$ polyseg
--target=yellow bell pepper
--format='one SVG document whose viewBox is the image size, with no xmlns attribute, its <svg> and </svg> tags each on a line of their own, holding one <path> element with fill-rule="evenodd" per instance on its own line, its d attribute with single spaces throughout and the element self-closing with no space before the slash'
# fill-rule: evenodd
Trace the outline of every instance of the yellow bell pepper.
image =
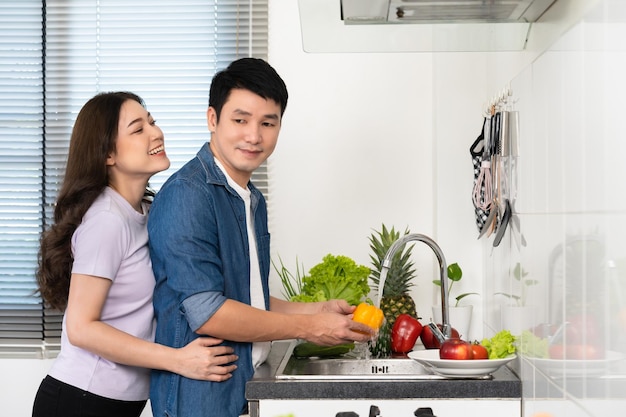
<svg viewBox="0 0 626 417">
<path fill-rule="evenodd" d="M 353 314 L 353 320 L 367 325 L 375 330 L 379 330 L 382 325 L 384 319 L 384 315 L 381 309 L 373 305 L 368 304 L 364 302 L 358 305 Z"/>
</svg>

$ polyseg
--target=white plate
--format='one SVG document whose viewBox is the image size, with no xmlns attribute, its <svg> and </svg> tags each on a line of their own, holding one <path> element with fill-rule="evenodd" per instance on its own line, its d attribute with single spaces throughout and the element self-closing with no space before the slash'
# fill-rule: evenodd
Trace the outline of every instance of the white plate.
<svg viewBox="0 0 626 417">
<path fill-rule="evenodd" d="M 464 360 L 457 360 L 439 359 L 439 349 L 428 349 L 409 352 L 408 356 L 424 365 L 427 369 L 431 369 L 435 372 L 442 375 L 457 376 L 470 376 L 474 377 L 488 375 L 495 371 L 503 365 L 516 358 L 515 354 L 503 359 Z"/>
<path fill-rule="evenodd" d="M 613 362 L 621 360 L 625 357 L 622 353 L 613 351 L 605 351 L 605 359 L 593 360 L 569 360 L 551 359 L 529 358 L 534 364 L 538 368 L 549 374 L 577 375 L 592 374 L 601 374 L 610 369 L 609 365 Z"/>
</svg>

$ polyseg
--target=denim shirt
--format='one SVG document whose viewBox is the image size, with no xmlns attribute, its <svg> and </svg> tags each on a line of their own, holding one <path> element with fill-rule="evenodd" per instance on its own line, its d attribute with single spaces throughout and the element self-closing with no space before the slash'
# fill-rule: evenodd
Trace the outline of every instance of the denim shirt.
<svg viewBox="0 0 626 417">
<path fill-rule="evenodd" d="M 249 253 L 244 202 L 228 184 L 224 175 L 215 163 L 208 144 L 204 144 L 196 156 L 170 177 L 157 194 L 151 207 L 148 223 L 149 244 L 155 278 L 154 306 L 157 324 L 156 331 L 156 343 L 181 348 L 199 336 L 196 332 L 229 298 L 250 305 L 250 278 Z M 240 415 L 245 405 L 245 385 L 254 373 L 251 358 L 252 343 L 224 341 L 225 345 L 232 346 L 239 357 L 232 379 L 222 382 L 196 381 L 165 371 L 153 370 L 151 381 L 150 398 L 154 416 L 189 417 L 234 417 Z M 269 292 L 268 281 L 270 262 L 270 236 L 268 231 L 266 203 L 261 193 L 249 182 L 263 290 L 269 310 Z"/>
</svg>

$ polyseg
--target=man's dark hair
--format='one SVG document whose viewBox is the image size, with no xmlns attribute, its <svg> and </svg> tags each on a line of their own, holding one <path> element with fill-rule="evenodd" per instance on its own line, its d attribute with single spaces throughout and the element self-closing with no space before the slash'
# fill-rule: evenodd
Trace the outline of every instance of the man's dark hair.
<svg viewBox="0 0 626 417">
<path fill-rule="evenodd" d="M 216 73 L 211 83 L 209 99 L 209 106 L 215 109 L 218 121 L 223 107 L 233 89 L 246 89 L 266 99 L 271 99 L 280 105 L 282 117 L 287 106 L 288 94 L 285 83 L 275 70 L 264 59 L 249 58 L 242 58 L 232 62 L 227 68 Z"/>
</svg>

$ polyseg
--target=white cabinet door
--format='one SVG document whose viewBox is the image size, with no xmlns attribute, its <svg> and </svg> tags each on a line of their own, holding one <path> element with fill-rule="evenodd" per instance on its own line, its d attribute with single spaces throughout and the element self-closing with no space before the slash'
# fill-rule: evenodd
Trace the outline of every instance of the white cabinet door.
<svg viewBox="0 0 626 417">
<path fill-rule="evenodd" d="M 414 399 L 382 400 L 372 399 L 338 400 L 260 400 L 259 405 L 259 417 L 335 417 L 338 412 L 352 412 L 361 417 L 368 417 L 372 404 L 380 409 L 380 417 L 413 417 L 415 410 L 421 407 L 430 407 L 436 417 L 481 417 L 488 416 L 521 417 L 521 401 L 517 399 L 450 399 L 446 400 L 430 399 Z"/>
</svg>

